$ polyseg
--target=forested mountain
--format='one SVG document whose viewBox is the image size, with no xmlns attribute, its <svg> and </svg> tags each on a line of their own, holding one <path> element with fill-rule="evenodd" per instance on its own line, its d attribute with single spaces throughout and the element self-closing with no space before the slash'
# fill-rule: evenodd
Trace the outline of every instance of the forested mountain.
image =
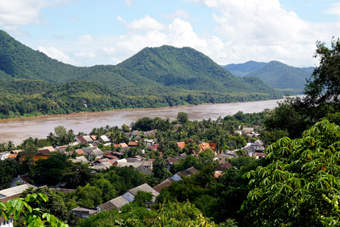
<svg viewBox="0 0 340 227">
<path fill-rule="evenodd" d="M 262 67 L 268 63 L 261 62 L 249 61 L 248 62 L 239 64 L 230 64 L 222 67 L 224 68 L 231 72 L 233 74 L 237 76 L 243 77 L 244 76 L 251 72 L 252 72 Z"/>
<path fill-rule="evenodd" d="M 272 61 L 262 67 L 246 75 L 247 76 L 252 76 L 260 78 L 263 82 L 270 86 L 274 88 L 281 89 L 290 89 L 298 91 L 303 91 L 306 81 L 306 79 L 310 77 L 311 73 L 310 74 L 311 69 L 309 68 L 305 69 L 289 66 L 280 62 L 276 61 Z"/>
<path fill-rule="evenodd" d="M 4 31 L 0 31 L 0 78 L 1 82 L 0 107 L 1 118 L 5 117 L 36 113 L 51 114 L 56 112 L 50 107 L 51 103 L 58 109 L 57 113 L 63 113 L 83 111 L 92 111 L 122 108 L 134 108 L 157 107 L 192 104 L 229 102 L 238 101 L 249 101 L 282 97 L 281 93 L 270 87 L 256 77 L 243 78 L 235 76 L 228 71 L 222 68 L 205 55 L 191 48 L 177 48 L 169 46 L 164 46 L 156 48 L 145 48 L 135 55 L 116 66 L 110 65 L 99 65 L 91 67 L 77 67 L 54 60 L 39 51 L 35 51 L 15 40 Z M 121 99 L 121 104 L 111 104 L 113 99 Z M 23 109 L 18 103 L 32 106 Z M 38 96 L 40 104 L 36 104 Z M 73 87 L 70 94 L 69 87 Z M 73 97 L 77 93 L 77 100 Z M 88 108 L 83 106 L 87 104 Z"/>
</svg>

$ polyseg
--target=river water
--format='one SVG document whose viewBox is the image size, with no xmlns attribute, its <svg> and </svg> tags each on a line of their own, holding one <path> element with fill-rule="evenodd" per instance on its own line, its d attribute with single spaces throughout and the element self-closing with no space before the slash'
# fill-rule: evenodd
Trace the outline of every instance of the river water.
<svg viewBox="0 0 340 227">
<path fill-rule="evenodd" d="M 105 127 L 106 125 L 113 126 L 120 126 L 124 124 L 130 125 L 132 123 L 143 117 L 148 117 L 152 118 L 156 117 L 175 119 L 178 112 L 184 112 L 188 113 L 189 119 L 194 120 L 211 119 L 215 120 L 220 116 L 232 115 L 240 111 L 247 113 L 261 112 L 265 109 L 273 109 L 279 100 L 268 100 L 264 101 L 244 102 L 217 104 L 211 104 L 192 106 L 184 106 L 163 108 L 147 109 L 139 109 L 117 110 L 101 112 L 80 113 L 64 115 L 56 115 L 0 120 L 0 142 L 12 141 L 17 145 L 29 137 L 36 138 L 45 138 L 50 132 L 54 132 L 54 128 L 60 125 L 64 126 L 68 129 L 73 129 L 76 135 L 79 131 L 88 133 L 94 128 Z"/>
</svg>

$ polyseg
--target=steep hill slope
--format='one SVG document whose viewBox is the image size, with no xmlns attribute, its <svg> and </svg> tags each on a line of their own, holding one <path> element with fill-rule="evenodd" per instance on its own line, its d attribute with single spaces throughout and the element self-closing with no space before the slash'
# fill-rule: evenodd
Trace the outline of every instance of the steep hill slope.
<svg viewBox="0 0 340 227">
<path fill-rule="evenodd" d="M 237 76 L 243 77 L 244 76 L 251 72 L 256 70 L 262 67 L 268 63 L 261 62 L 249 61 L 248 62 L 239 64 L 230 64 L 222 67 L 229 71 L 233 74 Z"/>
<path fill-rule="evenodd" d="M 262 83 L 262 87 L 256 88 L 250 83 L 242 78 L 234 76 L 228 71 L 222 68 L 205 55 L 189 47 L 177 48 L 170 46 L 163 46 L 156 48 L 145 48 L 137 54 L 117 65 L 119 67 L 127 69 L 146 78 L 156 82 L 164 86 L 169 86 L 183 89 L 194 90 L 205 90 L 223 92 L 239 92 L 247 90 L 249 92 L 275 92 L 274 90 Z M 258 85 L 260 86 L 261 81 L 257 81 Z"/>
<path fill-rule="evenodd" d="M 250 76 L 257 77 L 263 81 L 266 84 L 274 88 L 281 89 L 290 89 L 298 91 L 303 91 L 306 80 L 311 75 L 309 71 L 304 69 L 290 66 L 277 61 L 272 61 L 262 67 L 246 75 L 247 77 Z"/>
</svg>

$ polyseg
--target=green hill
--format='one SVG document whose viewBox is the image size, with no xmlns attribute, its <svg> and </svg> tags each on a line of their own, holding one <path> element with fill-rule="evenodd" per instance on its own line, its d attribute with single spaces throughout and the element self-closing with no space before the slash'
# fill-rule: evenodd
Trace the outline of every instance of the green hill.
<svg viewBox="0 0 340 227">
<path fill-rule="evenodd" d="M 205 55 L 189 47 L 177 48 L 170 46 L 163 46 L 156 48 L 145 48 L 137 54 L 117 65 L 118 67 L 122 67 L 164 86 L 184 89 L 189 90 L 205 90 L 223 92 L 239 92 L 243 91 L 252 92 L 258 92 L 275 93 L 275 91 L 264 84 L 260 87 L 256 88 L 250 83 L 242 78 L 235 76 L 228 71 L 222 68 Z M 259 80 L 257 83 L 261 83 Z"/>
<path fill-rule="evenodd" d="M 274 88 L 288 90 L 303 91 L 306 80 L 308 78 L 311 76 L 310 71 L 312 69 L 305 69 L 289 66 L 280 62 L 276 61 L 272 61 L 262 67 L 246 75 L 247 77 L 250 76 L 258 77 L 260 79 L 266 84 Z"/>
<path fill-rule="evenodd" d="M 91 67 L 76 67 L 52 59 L 43 53 L 33 50 L 17 41 L 4 32 L 0 30 L 0 108 L 1 118 L 22 115 L 32 115 L 104 110 L 122 108 L 138 108 L 170 106 L 207 103 L 219 103 L 241 101 L 250 101 L 275 98 L 280 98 L 282 93 L 270 87 L 255 77 L 243 78 L 235 76 L 228 71 L 222 68 L 205 55 L 191 48 L 177 48 L 169 46 L 164 46 L 156 48 L 145 48 L 132 57 L 117 65 L 99 65 Z"/>
<path fill-rule="evenodd" d="M 243 77 L 244 76 L 251 72 L 256 70 L 262 67 L 268 63 L 261 62 L 249 61 L 248 62 L 239 64 L 230 64 L 222 67 L 229 71 L 233 74 L 237 76 Z"/>
</svg>

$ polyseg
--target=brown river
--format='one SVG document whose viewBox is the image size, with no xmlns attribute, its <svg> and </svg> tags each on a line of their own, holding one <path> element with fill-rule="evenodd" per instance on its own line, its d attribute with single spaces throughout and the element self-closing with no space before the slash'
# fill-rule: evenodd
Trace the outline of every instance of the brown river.
<svg viewBox="0 0 340 227">
<path fill-rule="evenodd" d="M 82 132 L 88 133 L 94 128 L 105 127 L 106 125 L 113 126 L 120 126 L 124 124 L 130 125 L 132 123 L 143 117 L 148 117 L 152 118 L 156 117 L 175 119 L 178 112 L 187 112 L 190 120 L 216 119 L 220 116 L 232 115 L 240 111 L 247 113 L 261 112 L 265 109 L 273 109 L 279 100 L 267 100 L 265 101 L 244 102 L 217 104 L 211 104 L 192 106 L 184 106 L 163 108 L 151 109 L 137 109 L 117 110 L 101 112 L 80 113 L 64 115 L 55 115 L 34 117 L 0 120 L 0 142 L 12 141 L 17 145 L 29 137 L 36 138 L 45 138 L 50 132 L 54 132 L 54 128 L 60 125 L 64 126 L 68 129 L 73 129 L 75 134 L 81 131 Z"/>
</svg>

